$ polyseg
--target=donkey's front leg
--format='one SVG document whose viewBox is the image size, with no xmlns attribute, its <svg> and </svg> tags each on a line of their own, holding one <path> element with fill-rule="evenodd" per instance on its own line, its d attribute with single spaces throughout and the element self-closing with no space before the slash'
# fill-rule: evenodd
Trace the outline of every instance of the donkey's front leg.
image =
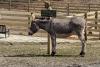
<svg viewBox="0 0 100 67">
<path fill-rule="evenodd" d="M 51 35 L 52 47 L 52 51 L 51 55 L 54 56 L 56 53 L 56 35 Z"/>
</svg>

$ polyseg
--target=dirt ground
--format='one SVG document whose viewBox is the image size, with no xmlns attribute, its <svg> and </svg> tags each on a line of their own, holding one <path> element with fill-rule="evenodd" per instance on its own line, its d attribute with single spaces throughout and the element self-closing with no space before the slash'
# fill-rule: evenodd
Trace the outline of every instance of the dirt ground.
<svg viewBox="0 0 100 67">
<path fill-rule="evenodd" d="M 79 55 L 81 46 L 80 45 L 80 41 L 78 40 L 72 40 L 58 39 L 57 42 L 57 52 L 56 56 L 53 57 L 47 54 L 47 42 L 46 38 L 41 38 L 31 37 L 33 38 L 29 37 L 27 39 L 27 36 L 17 36 L 15 39 L 15 35 L 11 35 L 11 36 L 5 39 L 6 38 L 1 38 L 0 41 L 0 67 L 100 67 L 100 41 L 98 40 L 94 41 L 90 41 L 90 39 L 87 43 L 86 51 L 87 49 L 86 56 L 84 57 L 80 57 Z"/>
<path fill-rule="evenodd" d="M 89 65 L 84 64 L 80 64 L 73 62 L 72 64 L 68 64 L 62 60 L 62 62 L 59 62 L 56 57 L 50 57 L 48 60 L 48 57 L 0 57 L 0 67 L 100 67 L 100 63 L 89 64 Z M 60 58 L 59 60 L 61 60 Z M 70 58 L 69 60 L 71 60 Z M 66 61 L 68 61 L 67 59 Z"/>
</svg>

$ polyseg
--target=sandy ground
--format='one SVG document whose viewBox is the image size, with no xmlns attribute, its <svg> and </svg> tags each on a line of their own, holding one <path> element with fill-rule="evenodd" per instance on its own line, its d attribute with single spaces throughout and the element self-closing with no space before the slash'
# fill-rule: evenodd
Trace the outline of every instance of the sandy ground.
<svg viewBox="0 0 100 67">
<path fill-rule="evenodd" d="M 0 34 L 0 42 L 47 42 L 47 37 L 37 37 L 31 36 L 17 35 L 10 35 L 10 36 L 6 38 L 5 39 L 3 34 L 2 34 Z M 75 42 L 81 42 L 78 40 L 69 39 L 65 38 L 67 39 L 63 38 L 57 38 L 57 43 L 66 42 L 74 43 Z M 86 42 L 100 42 L 100 40 L 89 40 Z"/>
<path fill-rule="evenodd" d="M 73 58 L 69 57 L 68 58 L 67 60 L 67 58 L 66 56 L 65 59 L 63 57 L 41 57 L 43 56 L 39 57 L 5 57 L 1 56 L 0 59 L 0 67 L 100 67 L 100 61 L 95 62 L 97 63 L 89 64 L 79 64 L 73 60 L 74 62 L 75 63 L 67 64 L 65 63 L 69 61 L 68 60 L 70 60 Z M 4 35 L 0 34 L 0 42 L 12 42 L 10 43 L 15 42 L 47 42 L 47 38 L 45 37 L 41 38 L 43 37 L 35 37 L 29 36 L 15 35 L 10 35 L 9 37 L 5 38 L 4 39 Z M 63 42 L 71 43 L 78 42 L 80 41 L 78 40 L 64 39 L 58 38 L 57 41 L 58 43 Z M 100 42 L 99 40 L 93 41 L 89 40 L 88 42 Z M 82 63 L 81 59 L 82 59 L 84 58 L 80 58 L 80 60 Z M 65 61 L 66 58 L 67 61 Z M 9 45 L 8 47 L 10 47 Z M 59 60 L 57 59 L 59 58 Z M 60 62 L 61 61 L 63 62 Z"/>
<path fill-rule="evenodd" d="M 29 36 L 17 35 L 10 35 L 10 36 L 6 38 L 5 39 L 3 34 L 2 34 L 0 34 L 0 38 L 1 36 L 0 41 L 11 42 L 47 42 L 47 37 L 39 37 Z M 57 42 L 69 42 L 69 39 L 67 39 L 57 38 Z M 80 40 L 70 40 L 70 42 L 78 42 Z"/>
<path fill-rule="evenodd" d="M 100 63 L 90 64 L 85 65 L 87 64 L 76 64 L 78 63 L 74 64 L 76 63 L 72 64 L 66 64 L 66 62 L 65 62 L 61 61 L 63 62 L 58 62 L 56 58 L 54 57 L 55 58 L 51 58 L 51 60 L 46 59 L 47 57 L 46 58 L 44 57 L 39 58 L 41 57 L 0 57 L 0 67 L 100 67 Z"/>
</svg>

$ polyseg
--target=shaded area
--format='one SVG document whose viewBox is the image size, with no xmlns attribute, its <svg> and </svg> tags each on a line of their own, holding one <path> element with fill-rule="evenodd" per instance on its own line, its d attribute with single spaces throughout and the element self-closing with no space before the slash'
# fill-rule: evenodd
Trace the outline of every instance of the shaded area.
<svg viewBox="0 0 100 67">
<path fill-rule="evenodd" d="M 40 55 L 28 54 L 22 54 L 20 55 L 13 55 L 3 56 L 6 57 L 80 57 L 80 55 L 57 55 L 53 56 L 49 55 Z"/>
</svg>

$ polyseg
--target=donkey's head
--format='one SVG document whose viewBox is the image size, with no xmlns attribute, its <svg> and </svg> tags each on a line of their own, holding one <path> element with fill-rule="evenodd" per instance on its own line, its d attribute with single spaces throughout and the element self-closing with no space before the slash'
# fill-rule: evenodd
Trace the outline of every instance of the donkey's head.
<svg viewBox="0 0 100 67">
<path fill-rule="evenodd" d="M 35 19 L 35 15 L 33 13 L 32 15 L 32 20 L 31 25 L 30 25 L 28 34 L 31 35 L 32 35 L 38 31 L 40 29 L 44 29 L 44 30 L 48 28 L 50 25 L 50 20 L 46 19 Z"/>
<path fill-rule="evenodd" d="M 31 13 L 32 20 L 29 28 L 28 34 L 31 35 L 32 35 L 37 32 L 39 28 L 36 24 L 35 18 L 36 19 L 35 13 Z"/>
<path fill-rule="evenodd" d="M 36 21 L 32 21 L 30 26 L 29 29 L 28 35 L 33 35 L 35 33 L 39 30 L 39 27 L 36 23 Z"/>
</svg>

